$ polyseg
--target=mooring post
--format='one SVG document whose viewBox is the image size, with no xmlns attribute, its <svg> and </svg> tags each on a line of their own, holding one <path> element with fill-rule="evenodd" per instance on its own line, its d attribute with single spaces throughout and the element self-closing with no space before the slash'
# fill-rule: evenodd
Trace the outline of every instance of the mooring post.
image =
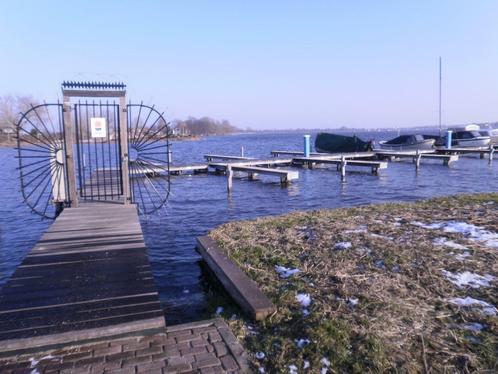
<svg viewBox="0 0 498 374">
<path fill-rule="evenodd" d="M 340 163 L 341 171 L 341 181 L 344 182 L 346 181 L 346 166 L 347 162 L 345 157 L 343 154 L 341 157 L 341 165 Z"/>
<path fill-rule="evenodd" d="M 167 156 L 168 162 L 171 166 L 172 162 L 172 152 L 170 148 L 172 146 L 169 144 L 167 148 L 168 148 L 167 151 Z"/>
<path fill-rule="evenodd" d="M 489 152 L 489 158 L 488 163 L 491 165 L 493 161 L 493 158 L 495 150 L 493 145 L 491 144 L 490 143 Z"/>
<path fill-rule="evenodd" d="M 230 192 L 231 192 L 232 188 L 232 183 L 233 173 L 231 165 L 227 165 L 226 169 L 227 183 L 227 191 Z"/>
<path fill-rule="evenodd" d="M 244 157 L 244 146 L 241 146 L 241 157 Z"/>
<path fill-rule="evenodd" d="M 420 162 L 422 155 L 419 150 L 420 149 L 417 149 L 416 154 L 416 169 L 418 170 L 420 166 Z"/>
<path fill-rule="evenodd" d="M 304 157 L 310 157 L 310 135 L 304 135 Z"/>
</svg>

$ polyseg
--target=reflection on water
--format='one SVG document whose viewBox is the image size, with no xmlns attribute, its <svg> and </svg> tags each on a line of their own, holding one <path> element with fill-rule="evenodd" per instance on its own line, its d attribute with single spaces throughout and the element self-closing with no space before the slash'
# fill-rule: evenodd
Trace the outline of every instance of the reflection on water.
<svg viewBox="0 0 498 374">
<path fill-rule="evenodd" d="M 313 169 L 299 168 L 299 179 L 284 187 L 270 177 L 262 175 L 258 181 L 250 181 L 245 178 L 234 178 L 232 194 L 227 194 L 225 176 L 203 175 L 172 177 L 170 200 L 161 214 L 142 217 L 141 221 L 162 303 L 169 324 L 199 319 L 205 313 L 214 292 L 200 266 L 200 257 L 195 250 L 195 237 L 206 233 L 217 226 L 230 220 L 253 219 L 259 216 L 283 214 L 290 211 L 340 207 L 389 201 L 411 201 L 423 198 L 465 192 L 496 191 L 498 186 L 496 161 L 492 166 L 477 157 L 463 157 L 449 167 L 442 166 L 442 161 L 423 160 L 418 173 L 411 160 L 389 163 L 388 169 L 379 171 L 379 176 L 371 175 L 369 170 L 347 173 L 346 183 L 341 183 L 340 175 L 335 166 Z M 0 197 L 0 245 L 0 283 L 4 282 L 49 224 L 30 214 L 28 209 L 23 205 L 16 176 L 14 150 L 0 148 L 0 188 L 5 192 Z M 203 162 L 203 155 L 207 153 L 240 155 L 240 147 L 244 145 L 246 156 L 268 158 L 271 150 L 302 149 L 302 133 L 274 134 L 264 133 L 219 137 L 210 137 L 199 141 L 173 142 L 173 160 L 175 164 L 190 164 Z M 390 134 L 374 133 L 376 138 L 388 138 Z M 373 137 L 370 132 L 362 138 Z"/>
</svg>

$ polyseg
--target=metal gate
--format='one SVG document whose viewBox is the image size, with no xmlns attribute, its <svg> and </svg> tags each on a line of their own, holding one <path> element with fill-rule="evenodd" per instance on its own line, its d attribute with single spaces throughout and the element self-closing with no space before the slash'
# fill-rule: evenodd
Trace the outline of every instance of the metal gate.
<svg viewBox="0 0 498 374">
<path fill-rule="evenodd" d="M 118 200 L 123 199 L 123 180 L 120 143 L 121 139 L 119 117 L 119 104 L 107 101 L 79 102 L 74 107 L 74 114 L 76 154 L 76 163 L 79 197 L 86 200 Z"/>
<path fill-rule="evenodd" d="M 125 85 L 120 83 L 65 82 L 62 85 L 63 103 L 38 105 L 23 113 L 17 125 L 18 158 L 22 192 L 25 201 L 33 212 L 47 218 L 55 218 L 64 206 L 76 207 L 86 201 L 105 201 L 136 204 L 140 214 L 149 214 L 159 211 L 165 204 L 169 196 L 170 186 L 169 174 L 170 150 L 169 138 L 170 134 L 169 124 L 153 105 L 125 103 Z M 81 98 L 76 102 L 71 102 L 71 98 Z"/>
</svg>

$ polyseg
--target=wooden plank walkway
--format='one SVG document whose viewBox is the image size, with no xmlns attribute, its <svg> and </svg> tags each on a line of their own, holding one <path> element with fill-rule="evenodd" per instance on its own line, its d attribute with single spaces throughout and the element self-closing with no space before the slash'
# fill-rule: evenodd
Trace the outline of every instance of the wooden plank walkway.
<svg viewBox="0 0 498 374">
<path fill-rule="evenodd" d="M 121 335 L 141 333 L 148 331 L 164 330 L 165 321 L 154 282 L 135 205 L 95 203 L 81 203 L 79 208 L 66 208 L 24 260 L 0 291 L 0 352 L 14 351 Z"/>
<path fill-rule="evenodd" d="M 369 158 L 375 156 L 375 152 L 355 152 L 333 153 L 327 153 L 311 152 L 309 157 L 324 157 L 329 158 L 333 157 L 340 158 L 343 156 L 348 159 L 349 158 Z M 281 155 L 293 156 L 300 157 L 304 157 L 304 152 L 298 151 L 283 151 L 275 150 L 270 152 L 273 157 L 278 157 Z"/>
<path fill-rule="evenodd" d="M 224 155 L 210 154 L 205 154 L 204 157 L 208 162 L 215 160 L 215 159 L 225 161 L 237 161 L 252 160 L 256 160 L 253 158 L 241 156 Z"/>
<path fill-rule="evenodd" d="M 411 158 L 415 163 L 419 164 L 421 159 L 431 159 L 442 160 L 444 165 L 448 165 L 459 160 L 458 154 L 443 154 L 435 153 L 435 151 L 422 151 L 417 153 L 416 151 L 389 151 L 381 150 L 375 152 L 379 158 L 392 158 L 396 159 L 405 158 Z"/>
</svg>

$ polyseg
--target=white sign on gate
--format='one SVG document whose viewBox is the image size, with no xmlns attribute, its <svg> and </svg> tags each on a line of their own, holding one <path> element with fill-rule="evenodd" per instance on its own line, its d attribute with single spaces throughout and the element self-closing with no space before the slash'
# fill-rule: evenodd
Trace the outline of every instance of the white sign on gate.
<svg viewBox="0 0 498 374">
<path fill-rule="evenodd" d="M 91 118 L 91 134 L 92 138 L 105 138 L 107 137 L 107 133 L 106 118 Z"/>
</svg>

